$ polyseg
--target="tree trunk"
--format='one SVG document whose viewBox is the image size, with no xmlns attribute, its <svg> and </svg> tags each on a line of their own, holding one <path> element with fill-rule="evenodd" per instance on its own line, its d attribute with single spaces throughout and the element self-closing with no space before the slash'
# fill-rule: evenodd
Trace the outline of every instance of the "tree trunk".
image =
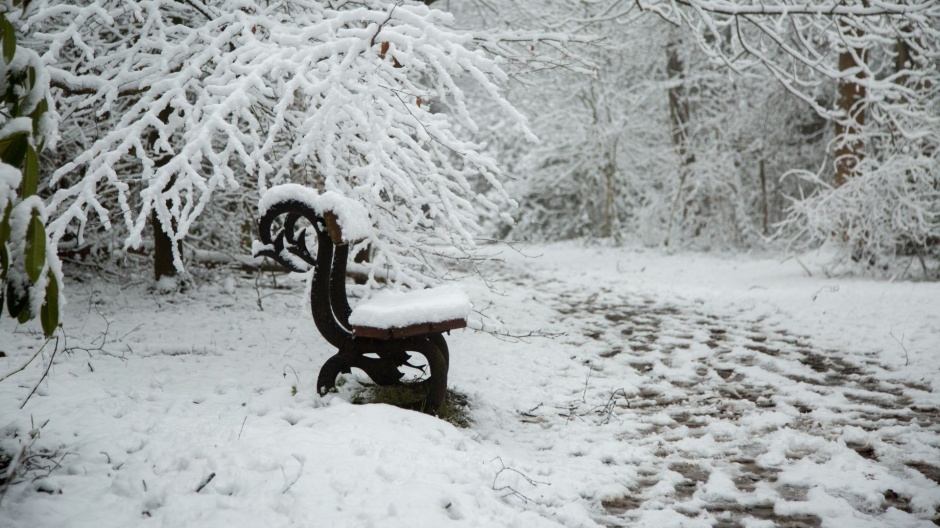
<svg viewBox="0 0 940 528">
<path fill-rule="evenodd" d="M 896 49 L 897 53 L 895 63 L 896 72 L 900 74 L 897 78 L 897 84 L 911 89 L 916 92 L 923 93 L 929 93 L 933 86 L 930 81 L 921 75 L 925 69 L 929 67 L 930 61 L 917 51 L 925 49 L 921 36 L 913 32 L 910 27 L 904 27 L 901 35 L 896 41 Z M 925 156 L 932 156 L 934 152 L 934 143 L 927 142 L 923 144 L 922 151 Z M 908 105 L 908 99 L 905 95 L 898 100 L 900 105 Z"/>
<path fill-rule="evenodd" d="M 670 119 L 673 144 L 680 161 L 679 181 L 669 216 L 664 246 L 669 246 L 674 219 L 681 199 L 682 191 L 688 175 L 689 167 L 694 160 L 694 156 L 690 155 L 688 141 L 689 104 L 684 87 L 684 64 L 678 53 L 678 43 L 672 40 L 667 46 L 667 75 L 671 85 L 668 91 L 668 96 Z"/>
<path fill-rule="evenodd" d="M 155 211 L 151 212 L 151 223 L 153 228 L 154 238 L 153 268 L 154 272 L 154 279 L 158 281 L 164 277 L 176 277 L 178 272 L 174 264 L 173 255 L 173 240 L 162 230 L 160 222 Z M 180 245 L 177 241 L 177 250 L 181 249 Z"/>
<path fill-rule="evenodd" d="M 162 277 L 175 277 L 179 274 L 174 262 L 174 242 L 164 229 L 154 209 L 151 213 L 150 220 L 154 238 L 153 267 L 155 280 L 159 281 Z M 172 157 L 172 153 L 165 153 L 154 162 L 155 168 L 164 167 Z M 172 108 L 168 106 L 157 115 L 161 122 L 166 124 L 172 112 Z M 148 147 L 152 150 L 158 138 L 158 134 L 155 130 L 150 132 L 148 139 Z M 177 240 L 176 245 L 177 253 L 181 252 L 181 243 Z M 171 187 L 175 181 L 171 179 L 167 187 Z M 171 227 L 175 230 L 175 224 Z"/>
<path fill-rule="evenodd" d="M 769 212 L 768 203 L 767 186 L 765 164 L 766 161 L 763 157 L 759 162 L 759 176 L 761 184 L 762 225 L 764 237 L 769 235 Z"/>
<path fill-rule="evenodd" d="M 861 137 L 861 128 L 865 122 L 865 110 L 863 104 L 866 94 L 866 87 L 851 78 L 847 77 L 840 80 L 838 88 L 838 106 L 843 115 L 835 122 L 836 143 L 834 185 L 839 187 L 846 183 L 854 174 L 858 165 L 864 157 L 864 142 Z M 839 56 L 839 70 L 844 73 L 858 69 L 857 73 L 852 76 L 856 79 L 862 79 L 866 76 L 862 68 L 866 59 L 866 51 L 861 49 L 843 51 Z M 849 29 L 845 32 L 850 36 L 861 37 L 861 31 L 857 29 Z"/>
<path fill-rule="evenodd" d="M 607 154 L 607 159 L 603 169 L 606 190 L 604 214 L 605 218 L 604 237 L 609 238 L 614 235 L 614 224 L 617 217 L 615 195 L 617 191 L 616 184 L 616 176 L 618 168 L 617 163 L 617 153 L 619 138 L 614 138 L 609 144 Z"/>
<path fill-rule="evenodd" d="M 675 149 L 683 166 L 687 166 L 691 161 L 689 154 L 687 129 L 689 120 L 689 105 L 682 82 L 684 81 L 684 64 L 678 54 L 678 43 L 672 42 L 667 47 L 667 74 L 672 85 L 668 90 L 669 107 L 672 136 Z"/>
</svg>

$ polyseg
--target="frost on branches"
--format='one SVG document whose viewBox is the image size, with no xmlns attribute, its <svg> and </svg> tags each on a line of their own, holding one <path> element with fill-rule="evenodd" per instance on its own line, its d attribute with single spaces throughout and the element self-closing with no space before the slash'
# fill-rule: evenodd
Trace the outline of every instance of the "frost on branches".
<svg viewBox="0 0 940 528">
<path fill-rule="evenodd" d="M 688 30 L 714 62 L 740 72 L 759 67 L 835 126 L 830 158 L 817 172 L 792 171 L 815 190 L 807 196 L 796 196 L 788 218 L 782 224 L 784 235 L 798 243 L 834 242 L 844 250 L 840 255 L 887 271 L 898 255 L 919 258 L 926 275 L 930 272 L 926 257 L 940 257 L 940 23 L 940 3 L 916 0 L 870 1 L 862 0 L 809 2 L 793 0 L 730 2 L 726 0 L 640 0 L 636 5 Z"/>
<path fill-rule="evenodd" d="M 563 3 L 555 11 L 535 1 L 521 18 L 507 0 L 498 0 L 491 19 L 480 20 L 474 8 L 464 6 L 464 16 L 479 27 L 550 27 L 573 36 L 563 47 L 569 60 L 542 61 L 515 83 L 509 99 L 533 118 L 530 125 L 542 141 L 535 147 L 508 137 L 502 149 L 505 170 L 514 177 L 507 187 L 512 195 L 520 197 L 519 222 L 502 230 L 516 240 L 603 237 L 613 241 L 634 240 L 647 244 L 700 249 L 741 248 L 762 244 L 775 222 L 784 218 L 785 196 L 798 188 L 793 178 L 780 182 L 776 176 L 790 169 L 814 169 L 824 153 L 824 138 L 816 131 L 805 133 L 805 123 L 823 122 L 758 68 L 731 76 L 724 64 L 711 62 L 689 30 L 639 8 L 634 2 Z M 536 58 L 541 51 L 555 52 L 558 48 L 539 42 L 528 48 Z"/>
<path fill-rule="evenodd" d="M 451 28 L 451 16 L 415 2 L 225 1 L 99 1 L 72 3 L 50 0 L 33 0 L 23 25 L 49 70 L 60 113 L 64 116 L 62 148 L 70 157 L 52 176 L 54 192 L 48 206 L 51 236 L 57 240 L 75 231 L 79 237 L 93 214 L 107 227 L 120 218 L 128 231 L 126 246 L 139 246 L 152 211 L 172 240 L 183 241 L 217 190 L 239 188 L 260 191 L 287 180 L 357 200 L 369 210 L 376 233 L 362 243 L 374 249 L 369 274 L 388 273 L 394 282 L 417 284 L 436 281 L 443 269 L 437 258 L 473 258 L 480 212 L 498 207 L 484 194 L 502 191 L 499 167 L 469 136 L 478 128 L 468 108 L 464 89 L 470 85 L 529 138 L 523 117 L 499 94 L 498 84 L 506 78 L 492 58 L 467 49 L 470 37 Z M 173 247 L 176 267 L 183 269 L 179 248 Z M 217 225 L 213 229 L 239 229 L 233 225 Z"/>
</svg>

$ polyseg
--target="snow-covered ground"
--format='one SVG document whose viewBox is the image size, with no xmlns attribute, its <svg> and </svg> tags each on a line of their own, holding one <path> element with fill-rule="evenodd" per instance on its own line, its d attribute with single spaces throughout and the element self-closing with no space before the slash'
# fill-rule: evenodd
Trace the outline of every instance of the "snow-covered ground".
<svg viewBox="0 0 940 528">
<path fill-rule="evenodd" d="M 48 363 L 37 361 L 0 384 L 0 447 L 14 455 L 27 445 L 26 475 L 13 477 L 0 505 L 0 527 L 178 527 L 377 526 L 591 527 L 596 526 L 839 527 L 934 526 L 940 503 L 940 284 L 825 277 L 808 257 L 782 263 L 772 258 L 683 254 L 565 244 L 523 247 L 532 258 L 506 251 L 503 262 L 486 265 L 494 290 L 472 275 L 462 281 L 477 309 L 502 319 L 513 332 L 545 331 L 557 336 L 507 340 L 464 329 L 451 334 L 450 386 L 468 395 L 475 424 L 464 430 L 425 415 L 381 405 L 351 405 L 338 396 L 316 397 L 313 387 L 319 367 L 333 352 L 313 328 L 299 280 L 280 290 L 239 278 L 219 278 L 184 295 L 160 296 L 112 279 L 69 284 L 65 322 L 68 338 L 43 383 L 19 410 Z M 33 326 L 19 327 L 5 315 L 0 321 L 0 374 L 14 370 L 43 345 Z"/>
</svg>

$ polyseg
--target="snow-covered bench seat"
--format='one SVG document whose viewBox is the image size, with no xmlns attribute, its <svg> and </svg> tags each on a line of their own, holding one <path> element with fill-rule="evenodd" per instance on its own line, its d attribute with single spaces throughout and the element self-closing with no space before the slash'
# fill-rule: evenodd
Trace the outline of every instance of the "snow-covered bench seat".
<svg viewBox="0 0 940 528">
<path fill-rule="evenodd" d="M 455 284 L 433 288 L 404 292 L 383 292 L 366 301 L 359 303 L 352 311 L 349 321 L 356 336 L 377 339 L 394 339 L 443 332 L 466 327 L 471 305 L 466 293 Z"/>
<path fill-rule="evenodd" d="M 267 190 L 259 203 L 259 240 L 253 245 L 254 255 L 271 258 L 292 272 L 306 272 L 314 268 L 310 293 L 310 305 L 315 325 L 323 337 L 339 350 L 323 364 L 317 379 L 317 390 L 321 395 L 334 389 L 336 378 L 354 368 L 364 371 L 377 385 L 411 384 L 426 395 L 412 403 L 412 407 L 435 415 L 445 399 L 450 350 L 442 333 L 466 326 L 471 305 L 466 295 L 458 286 L 448 286 L 410 292 L 384 292 L 360 304 L 354 311 L 350 308 L 345 283 L 350 244 L 371 237 L 373 228 L 369 212 L 359 202 L 334 192 L 320 193 L 301 185 L 285 184 Z M 403 368 L 417 368 L 410 362 L 413 353 L 424 355 L 423 379 L 405 381 Z M 310 232 L 316 233 L 316 251 L 307 245 Z M 303 228 L 301 218 L 310 224 Z"/>
</svg>

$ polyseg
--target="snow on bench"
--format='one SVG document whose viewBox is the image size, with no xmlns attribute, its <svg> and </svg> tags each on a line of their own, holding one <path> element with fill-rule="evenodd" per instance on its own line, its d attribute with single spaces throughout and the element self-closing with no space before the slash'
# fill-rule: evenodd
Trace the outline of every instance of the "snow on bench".
<svg viewBox="0 0 940 528">
<path fill-rule="evenodd" d="M 405 293 L 395 292 L 378 293 L 373 299 L 363 302 L 350 314 L 346 285 L 346 267 L 350 249 L 349 244 L 372 236 L 372 227 L 367 210 L 360 203 L 335 193 L 320 193 L 300 185 L 286 184 L 269 189 L 258 203 L 261 214 L 258 222 L 259 240 L 253 245 L 255 256 L 270 257 L 290 271 L 305 272 L 313 265 L 317 271 L 311 276 L 310 305 L 316 329 L 338 351 L 323 364 L 317 377 L 317 391 L 321 396 L 334 389 L 337 377 L 353 368 L 360 370 L 381 386 L 418 385 L 425 396 L 414 402 L 414 407 L 435 415 L 445 400 L 450 353 L 442 333 L 466 326 L 471 304 L 466 294 L 454 285 Z M 410 351 L 426 358 L 426 376 L 419 381 L 403 381 L 402 367 L 412 367 Z M 308 244 L 311 233 L 296 223 L 303 218 L 315 228 L 317 251 L 312 252 Z"/>
<path fill-rule="evenodd" d="M 447 285 L 433 288 L 406 292 L 381 292 L 374 297 L 358 304 L 349 317 L 349 321 L 357 337 L 363 337 L 381 339 L 394 339 L 426 334 L 442 332 L 465 327 L 472 306 L 467 295 L 458 285 Z"/>
<path fill-rule="evenodd" d="M 369 237 L 372 232 L 372 223 L 364 206 L 358 202 L 332 191 L 328 191 L 321 194 L 314 189 L 298 184 L 282 184 L 269 189 L 263 194 L 259 203 L 260 216 L 264 216 L 273 205 L 287 201 L 296 201 L 308 206 L 317 214 L 325 219 L 330 236 L 335 245 L 344 242 L 356 242 Z"/>
</svg>

